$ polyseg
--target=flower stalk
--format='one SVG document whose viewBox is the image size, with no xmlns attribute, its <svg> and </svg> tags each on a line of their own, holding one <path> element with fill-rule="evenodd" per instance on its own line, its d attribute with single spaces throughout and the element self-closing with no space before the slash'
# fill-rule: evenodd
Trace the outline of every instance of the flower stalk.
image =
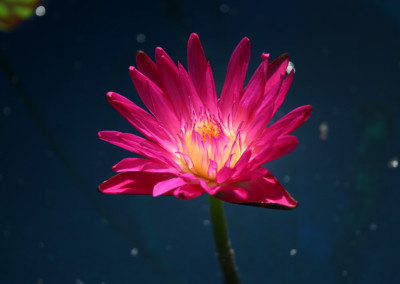
<svg viewBox="0 0 400 284">
<path fill-rule="evenodd" d="M 211 219 L 215 242 L 217 252 L 216 255 L 220 264 L 223 275 L 227 284 L 240 284 L 241 282 L 239 278 L 234 256 L 234 252 L 231 245 L 228 233 L 227 224 L 224 211 L 223 201 L 213 197 L 214 196 L 209 195 L 209 202 Z"/>
</svg>

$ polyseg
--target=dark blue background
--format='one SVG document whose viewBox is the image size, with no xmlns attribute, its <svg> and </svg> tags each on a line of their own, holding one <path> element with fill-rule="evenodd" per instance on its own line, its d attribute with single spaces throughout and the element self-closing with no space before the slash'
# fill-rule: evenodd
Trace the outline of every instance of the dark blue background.
<svg viewBox="0 0 400 284">
<path fill-rule="evenodd" d="M 229 58 L 237 43 L 246 35 L 252 42 L 252 56 L 247 78 L 258 66 L 262 51 L 270 52 L 273 59 L 288 51 L 296 68 L 295 80 L 278 117 L 300 105 L 311 104 L 314 111 L 309 121 L 295 132 L 301 143 L 294 152 L 265 166 L 275 174 L 300 205 L 294 211 L 280 211 L 225 204 L 232 243 L 236 253 L 240 274 L 244 283 L 393 283 L 398 279 L 399 231 L 399 168 L 389 168 L 388 162 L 399 155 L 400 8 L 396 1 L 263 1 L 171 1 L 45 1 L 46 16 L 32 18 L 12 32 L 0 34 L 0 48 L 3 59 L 0 75 L 0 190 L 0 283 L 107 283 L 223 283 L 216 258 L 206 195 L 190 201 L 165 197 L 100 195 L 96 189 L 97 185 L 112 175 L 111 166 L 131 154 L 96 138 L 99 130 L 136 131 L 106 102 L 105 93 L 110 90 L 118 92 L 139 103 L 138 96 L 128 75 L 128 67 L 135 64 L 135 52 L 140 49 L 153 56 L 155 46 L 162 46 L 175 61 L 181 61 L 186 67 L 186 45 L 190 32 L 198 33 L 214 72 L 217 90 L 221 90 Z M 319 125 L 325 121 L 329 126 L 328 140 L 320 140 Z M 137 42 L 136 38 L 141 32 L 147 37 L 144 43 Z"/>
</svg>

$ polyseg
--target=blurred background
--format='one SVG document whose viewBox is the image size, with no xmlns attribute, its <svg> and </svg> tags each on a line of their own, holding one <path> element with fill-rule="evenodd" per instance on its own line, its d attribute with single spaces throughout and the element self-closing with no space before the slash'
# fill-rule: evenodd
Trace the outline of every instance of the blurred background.
<svg viewBox="0 0 400 284">
<path fill-rule="evenodd" d="M 0 0 L 0 191 L 0 283 L 70 283 L 74 284 L 173 283 L 223 283 L 215 252 L 206 195 L 187 201 L 166 197 L 101 195 L 95 188 L 113 174 L 110 167 L 131 153 L 97 139 L 97 132 L 103 129 L 137 133 L 106 101 L 105 93 L 112 90 L 122 94 L 142 106 L 128 73 L 128 67 L 135 64 L 135 51 L 143 50 L 152 57 L 156 46 L 162 46 L 174 60 L 186 65 L 186 46 L 191 31 L 199 34 L 207 59 L 211 60 L 217 91 L 221 91 L 229 59 L 237 43 L 245 36 L 251 39 L 252 55 L 247 78 L 256 70 L 262 52 L 270 52 L 273 59 L 288 51 L 297 72 L 285 102 L 277 114 L 278 118 L 300 105 L 311 104 L 314 110 L 311 118 L 295 132 L 300 142 L 295 152 L 266 165 L 300 204 L 292 212 L 225 204 L 230 234 L 243 283 L 393 283 L 398 279 L 399 235 L 399 184 L 400 6 L 397 1 L 384 0 L 322 1 L 183 1 L 179 0 L 143 1 L 21 1 L 16 8 L 13 0 Z"/>
</svg>

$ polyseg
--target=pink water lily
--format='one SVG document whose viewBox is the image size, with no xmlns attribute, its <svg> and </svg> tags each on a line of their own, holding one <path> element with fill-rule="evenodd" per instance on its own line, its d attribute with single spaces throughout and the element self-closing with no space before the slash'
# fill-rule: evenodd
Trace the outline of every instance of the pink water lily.
<svg viewBox="0 0 400 284">
<path fill-rule="evenodd" d="M 142 50 L 137 53 L 137 68 L 131 66 L 129 70 L 133 83 L 150 114 L 128 99 L 114 92 L 107 93 L 107 99 L 114 108 L 137 129 L 142 133 L 145 138 L 133 134 L 114 131 L 100 131 L 99 138 L 144 157 L 145 158 L 125 158 L 113 167 L 118 174 L 101 184 L 98 190 L 108 194 L 132 194 L 173 195 L 182 199 L 190 199 L 206 193 L 224 201 L 263 207 L 288 209 L 296 207 L 297 203 L 270 172 L 261 166 L 292 151 L 298 143 L 297 137 L 289 135 L 311 115 L 311 106 L 307 105 L 296 108 L 273 124 L 268 126 L 272 118 L 283 102 L 293 78 L 294 71 L 286 73 L 289 59 L 286 53 L 269 64 L 269 54 L 262 53 L 262 61 L 245 88 L 243 87 L 250 56 L 250 42 L 248 38 L 244 38 L 235 49 L 231 57 L 221 95 L 217 98 L 214 80 L 210 65 L 206 60 L 198 35 L 193 33 L 189 38 L 187 59 L 188 63 L 188 73 L 180 63 L 176 65 L 161 47 L 156 47 L 154 63 Z"/>
</svg>

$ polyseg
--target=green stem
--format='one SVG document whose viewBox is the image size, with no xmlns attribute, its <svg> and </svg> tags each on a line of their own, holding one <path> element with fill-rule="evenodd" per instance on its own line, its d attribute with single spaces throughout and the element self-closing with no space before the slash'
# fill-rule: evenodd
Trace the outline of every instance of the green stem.
<svg viewBox="0 0 400 284">
<path fill-rule="evenodd" d="M 209 195 L 210 212 L 215 242 L 217 251 L 216 255 L 220 263 L 221 269 L 227 284 L 240 284 L 241 282 L 239 278 L 234 256 L 234 252 L 231 246 L 228 233 L 223 204 L 224 202 Z"/>
</svg>

